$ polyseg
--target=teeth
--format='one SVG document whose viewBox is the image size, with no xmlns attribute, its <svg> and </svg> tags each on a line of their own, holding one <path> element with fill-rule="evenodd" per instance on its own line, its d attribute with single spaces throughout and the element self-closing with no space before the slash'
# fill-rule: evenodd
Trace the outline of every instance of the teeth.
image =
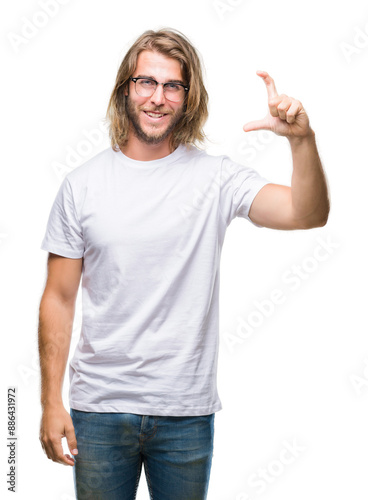
<svg viewBox="0 0 368 500">
<path fill-rule="evenodd" d="M 164 114 L 160 114 L 147 112 L 145 113 L 147 114 L 151 117 L 158 118 L 164 116 Z"/>
</svg>

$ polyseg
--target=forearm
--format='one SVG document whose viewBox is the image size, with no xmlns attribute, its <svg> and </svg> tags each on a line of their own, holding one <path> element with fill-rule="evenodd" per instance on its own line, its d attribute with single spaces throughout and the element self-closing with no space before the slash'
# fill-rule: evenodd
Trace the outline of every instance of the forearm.
<svg viewBox="0 0 368 500">
<path fill-rule="evenodd" d="M 314 131 L 311 131 L 309 135 L 303 139 L 297 138 L 288 138 L 291 148 L 292 155 L 293 169 L 291 184 L 292 203 L 296 219 L 303 219 L 308 227 L 315 227 L 325 224 L 327 220 L 330 206 L 327 182 L 317 148 Z"/>
<path fill-rule="evenodd" d="M 67 303 L 52 295 L 45 293 L 40 303 L 39 316 L 38 340 L 41 376 L 41 404 L 43 408 L 46 406 L 58 406 L 62 404 L 62 389 L 66 365 L 69 353 L 75 308 L 75 304 Z"/>
</svg>

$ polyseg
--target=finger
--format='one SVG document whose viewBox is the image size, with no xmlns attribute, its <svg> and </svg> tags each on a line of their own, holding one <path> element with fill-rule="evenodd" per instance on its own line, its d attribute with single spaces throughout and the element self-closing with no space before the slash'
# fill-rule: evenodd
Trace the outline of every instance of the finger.
<svg viewBox="0 0 368 500">
<path fill-rule="evenodd" d="M 275 85 L 274 81 L 269 74 L 265 71 L 256 71 L 257 75 L 261 77 L 266 85 L 266 89 L 268 94 L 268 99 L 275 98 L 278 94 Z"/>
<path fill-rule="evenodd" d="M 67 465 L 74 465 L 74 459 L 72 458 L 68 455 L 63 453 L 63 447 L 62 449 L 61 439 L 57 441 L 51 441 L 49 447 L 48 446 L 49 452 L 48 457 L 55 462 Z"/>
<path fill-rule="evenodd" d="M 295 100 L 294 100 L 289 108 L 286 113 L 286 121 L 290 124 L 295 122 L 297 114 L 301 111 L 302 108 L 301 103 Z"/>
<path fill-rule="evenodd" d="M 67 443 L 68 443 L 68 447 L 70 451 L 73 455 L 77 455 L 78 454 L 77 443 L 77 439 L 75 436 L 74 428 L 72 419 L 71 416 L 68 420 L 70 421 L 65 425 L 65 430 L 64 430 Z"/>
<path fill-rule="evenodd" d="M 64 458 L 69 461 L 68 462 L 66 465 L 70 465 L 74 466 L 75 464 L 75 460 L 68 454 L 64 454 Z M 65 465 L 65 462 L 64 463 Z"/>
<path fill-rule="evenodd" d="M 282 100 L 277 107 L 279 117 L 283 120 L 286 120 L 286 113 L 290 107 L 292 103 L 292 99 L 286 96 L 282 99 Z"/>
<path fill-rule="evenodd" d="M 257 120 L 246 123 L 243 127 L 243 130 L 246 132 L 252 131 L 264 129 L 262 130 L 270 130 L 270 126 L 267 120 L 265 119 L 261 119 L 263 120 Z"/>
<path fill-rule="evenodd" d="M 280 95 L 270 99 L 268 103 L 271 116 L 275 117 L 279 117 L 279 113 L 278 108 L 279 104 L 283 101 L 284 97 L 284 95 Z"/>
</svg>

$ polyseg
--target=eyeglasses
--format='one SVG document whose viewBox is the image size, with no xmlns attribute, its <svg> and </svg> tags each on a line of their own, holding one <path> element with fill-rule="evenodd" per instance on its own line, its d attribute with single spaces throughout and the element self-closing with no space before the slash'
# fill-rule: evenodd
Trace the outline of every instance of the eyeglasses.
<svg viewBox="0 0 368 500">
<path fill-rule="evenodd" d="M 129 77 L 134 82 L 135 86 L 135 90 L 138 95 L 144 97 L 151 97 L 156 90 L 158 85 L 163 85 L 163 89 L 165 97 L 170 101 L 175 102 L 179 102 L 183 100 L 185 96 L 185 94 L 190 88 L 180 83 L 172 82 L 162 83 L 150 78 L 138 77 Z"/>
</svg>

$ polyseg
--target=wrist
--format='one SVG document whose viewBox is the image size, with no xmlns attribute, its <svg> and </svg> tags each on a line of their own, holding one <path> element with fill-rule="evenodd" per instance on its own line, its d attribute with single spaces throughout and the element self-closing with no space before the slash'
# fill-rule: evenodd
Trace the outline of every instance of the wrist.
<svg viewBox="0 0 368 500">
<path fill-rule="evenodd" d="M 43 411 L 47 410 L 60 409 L 61 407 L 64 408 L 64 406 L 62 398 L 53 398 L 51 399 L 47 399 L 41 400 L 41 406 Z"/>
<path fill-rule="evenodd" d="M 287 139 L 288 139 L 291 146 L 296 145 L 300 145 L 304 144 L 313 143 L 315 142 L 315 132 L 310 128 L 306 134 L 302 136 L 288 136 Z"/>
</svg>

